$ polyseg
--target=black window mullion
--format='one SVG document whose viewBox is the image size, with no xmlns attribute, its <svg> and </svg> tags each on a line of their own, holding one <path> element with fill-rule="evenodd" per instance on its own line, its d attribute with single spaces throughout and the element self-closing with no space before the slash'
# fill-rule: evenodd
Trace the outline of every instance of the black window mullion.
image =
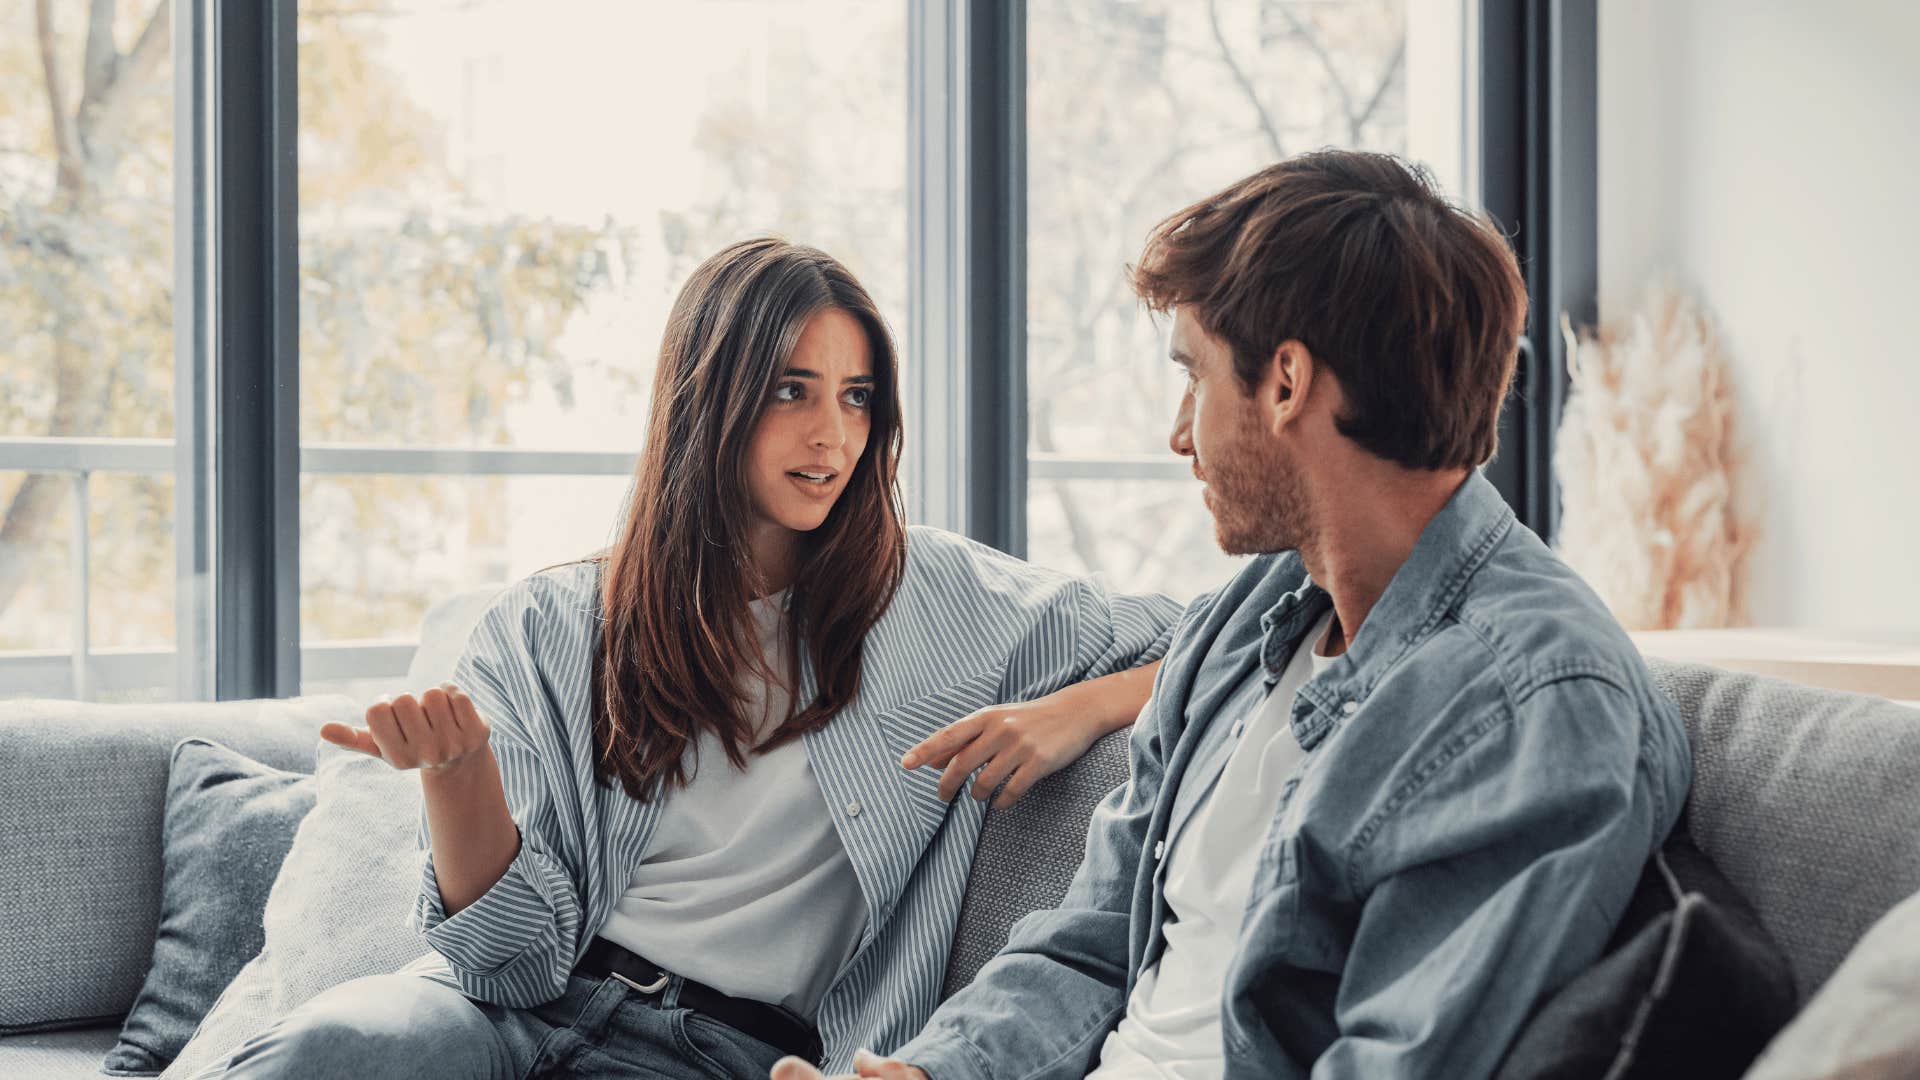
<svg viewBox="0 0 1920 1080">
<path fill-rule="evenodd" d="M 1026 320 L 1026 5 L 1024 0 L 977 0 L 967 6 L 965 21 L 965 247 L 967 354 L 964 358 L 966 393 L 966 532 L 976 539 L 1019 556 L 1026 552 L 1027 451 Z"/>
<path fill-rule="evenodd" d="M 217 699 L 288 696 L 299 692 L 297 161 L 296 157 L 295 0 L 217 0 L 213 6 L 211 94 L 214 138 L 210 285 L 213 301 L 214 686 Z"/>
<path fill-rule="evenodd" d="M 1481 169 L 1483 206 L 1512 236 L 1527 286 L 1529 310 L 1514 392 L 1500 421 L 1500 452 L 1486 472 L 1528 527 L 1550 539 L 1558 520 L 1558 494 L 1552 471 L 1554 440 L 1566 391 L 1566 350 L 1559 326 L 1563 312 L 1577 325 L 1591 324 L 1597 315 L 1597 65 L 1595 0 L 1483 0 L 1481 31 Z"/>
</svg>

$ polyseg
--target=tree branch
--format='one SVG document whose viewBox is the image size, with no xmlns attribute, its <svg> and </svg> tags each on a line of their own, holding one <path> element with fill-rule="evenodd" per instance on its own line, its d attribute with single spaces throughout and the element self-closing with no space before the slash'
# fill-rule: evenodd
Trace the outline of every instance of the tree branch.
<svg viewBox="0 0 1920 1080">
<path fill-rule="evenodd" d="M 58 71 L 50 0 L 36 0 L 35 7 L 37 44 L 47 95 L 57 162 L 58 185 L 62 190 L 77 191 L 83 182 L 82 153 L 72 119 L 69 115 Z"/>
<path fill-rule="evenodd" d="M 1397 43 L 1382 76 L 1359 115 L 1349 119 L 1354 142 L 1359 142 L 1359 131 L 1379 107 L 1392 83 L 1395 76 L 1404 61 L 1406 42 L 1404 33 Z"/>
<path fill-rule="evenodd" d="M 113 85 L 120 59 L 113 35 L 115 0 L 91 0 L 88 26 L 83 55 L 82 93 L 78 112 L 82 117 L 95 108 Z"/>
<path fill-rule="evenodd" d="M 119 131 L 131 102 L 139 98 L 139 92 L 152 77 L 171 47 L 171 0 L 160 0 L 131 50 L 116 63 L 113 78 L 103 90 L 94 111 L 88 112 L 83 105 L 81 120 L 87 126 L 83 134 L 90 144 L 101 138 L 109 140 Z"/>
<path fill-rule="evenodd" d="M 1219 19 L 1218 0 L 1209 0 L 1208 13 L 1211 31 L 1222 58 L 1253 109 L 1276 160 L 1287 157 L 1283 143 L 1266 110 L 1261 103 L 1256 89 L 1234 55 L 1224 35 Z"/>
</svg>

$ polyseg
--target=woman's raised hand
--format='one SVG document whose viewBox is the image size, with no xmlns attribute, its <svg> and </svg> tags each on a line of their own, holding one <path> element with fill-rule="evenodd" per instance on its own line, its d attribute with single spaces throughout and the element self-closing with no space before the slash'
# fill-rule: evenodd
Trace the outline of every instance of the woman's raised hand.
<svg viewBox="0 0 1920 1080">
<path fill-rule="evenodd" d="M 439 770 L 457 764 L 488 746 L 489 727 L 476 712 L 471 699 L 450 682 L 424 691 L 417 700 L 411 693 L 379 700 L 367 709 L 365 729 L 335 722 L 324 725 L 319 734 L 327 741 L 383 760 L 396 769 Z"/>
</svg>

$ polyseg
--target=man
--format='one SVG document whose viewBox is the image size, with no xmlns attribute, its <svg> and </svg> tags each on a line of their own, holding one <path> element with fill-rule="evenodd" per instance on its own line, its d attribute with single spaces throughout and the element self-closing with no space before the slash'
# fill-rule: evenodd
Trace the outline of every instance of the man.
<svg viewBox="0 0 1920 1080">
<path fill-rule="evenodd" d="M 1173 313 L 1173 358 L 1189 376 L 1170 446 L 1192 460 L 1224 550 L 1261 556 L 1187 611 L 1131 742 L 1131 779 L 1095 812 L 1084 862 L 1060 907 L 1024 918 L 1001 953 L 890 1060 L 862 1056 L 861 1075 L 964 1080 L 992 1077 L 1487 1077 L 1537 1002 L 1597 959 L 1644 864 L 1678 818 L 1691 775 L 1681 722 L 1602 603 L 1515 518 L 1476 468 L 1490 457 L 1524 319 L 1524 291 L 1511 250 L 1490 226 L 1446 204 L 1426 174 L 1384 155 L 1323 151 L 1274 165 L 1173 216 L 1154 230 L 1132 280 L 1148 306 Z M 815 1075 L 791 1059 L 775 1070 L 776 1080 Z"/>
</svg>

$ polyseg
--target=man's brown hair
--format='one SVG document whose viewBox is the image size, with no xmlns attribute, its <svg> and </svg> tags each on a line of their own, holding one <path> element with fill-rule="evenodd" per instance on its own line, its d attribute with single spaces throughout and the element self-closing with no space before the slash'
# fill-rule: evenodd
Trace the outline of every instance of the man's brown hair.
<svg viewBox="0 0 1920 1080">
<path fill-rule="evenodd" d="M 1385 154 L 1324 149 L 1273 165 L 1165 219 L 1151 231 L 1140 263 L 1129 270 L 1136 293 L 1156 312 L 1182 307 L 1201 327 L 1230 346 L 1238 379 L 1248 394 L 1261 382 L 1279 345 L 1297 339 L 1335 376 L 1348 401 L 1336 429 L 1375 455 L 1413 469 L 1477 467 L 1494 454 L 1498 413 L 1513 377 L 1528 300 L 1512 248 L 1492 224 L 1447 202 L 1428 170 Z"/>
</svg>

